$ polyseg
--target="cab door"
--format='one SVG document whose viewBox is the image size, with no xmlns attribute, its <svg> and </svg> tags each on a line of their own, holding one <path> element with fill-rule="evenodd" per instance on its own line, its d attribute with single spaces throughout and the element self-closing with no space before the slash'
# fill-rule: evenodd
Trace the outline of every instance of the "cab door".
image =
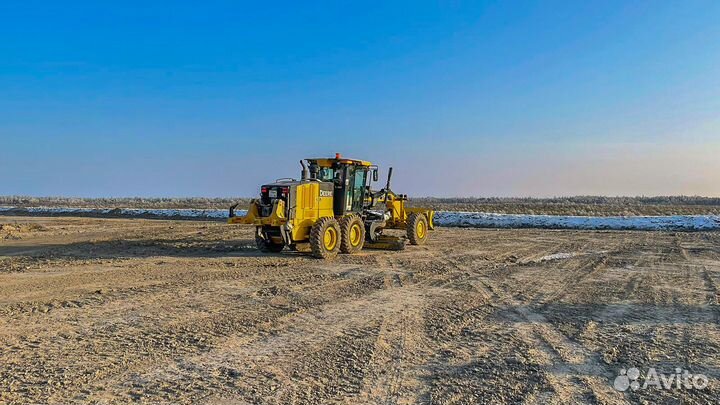
<svg viewBox="0 0 720 405">
<path fill-rule="evenodd" d="M 357 213 L 361 212 L 363 208 L 366 181 L 367 171 L 364 167 L 355 167 L 353 171 L 353 177 L 351 182 L 352 186 L 350 200 L 350 211 Z"/>
<path fill-rule="evenodd" d="M 336 216 L 341 216 L 350 213 L 357 213 L 362 212 L 367 172 L 366 168 L 352 165 L 344 165 L 336 169 L 335 189 L 334 196 L 334 210 Z"/>
</svg>

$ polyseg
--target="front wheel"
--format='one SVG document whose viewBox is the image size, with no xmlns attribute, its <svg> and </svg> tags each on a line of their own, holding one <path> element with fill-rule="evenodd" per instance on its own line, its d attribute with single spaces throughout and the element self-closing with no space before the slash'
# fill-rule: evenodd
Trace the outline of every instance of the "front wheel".
<svg viewBox="0 0 720 405">
<path fill-rule="evenodd" d="M 409 240 L 412 245 L 419 245 L 424 244 L 427 239 L 428 233 L 428 222 L 427 218 L 424 214 L 420 213 L 412 213 L 408 216 L 407 223 L 407 236 Z"/>
<path fill-rule="evenodd" d="M 309 240 L 313 256 L 317 258 L 328 259 L 336 256 L 340 248 L 341 233 L 338 221 L 332 217 L 323 217 L 316 222 L 311 228 Z"/>
</svg>

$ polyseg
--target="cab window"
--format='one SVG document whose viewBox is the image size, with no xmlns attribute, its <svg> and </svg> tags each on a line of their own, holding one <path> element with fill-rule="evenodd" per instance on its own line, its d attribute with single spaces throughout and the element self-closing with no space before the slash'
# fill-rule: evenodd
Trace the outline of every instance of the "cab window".
<svg viewBox="0 0 720 405">
<path fill-rule="evenodd" d="M 318 175 L 318 179 L 322 181 L 333 181 L 334 179 L 334 169 L 332 168 L 321 168 L 319 173 Z"/>
</svg>

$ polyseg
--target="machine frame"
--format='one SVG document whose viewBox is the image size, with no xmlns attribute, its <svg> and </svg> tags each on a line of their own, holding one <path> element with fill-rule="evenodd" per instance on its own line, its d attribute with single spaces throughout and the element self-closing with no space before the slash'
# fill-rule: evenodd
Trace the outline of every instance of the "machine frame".
<svg viewBox="0 0 720 405">
<path fill-rule="evenodd" d="M 382 234 L 385 229 L 402 229 L 407 231 L 407 239 L 412 244 L 423 244 L 427 238 L 428 231 L 434 229 L 434 210 L 406 206 L 408 199 L 406 195 L 396 194 L 389 189 L 392 172 L 390 167 L 386 185 L 382 190 L 371 191 L 371 182 L 378 179 L 378 167 L 367 161 L 344 158 L 338 153 L 335 158 L 312 158 L 301 161 L 302 171 L 301 180 L 283 179 L 261 186 L 260 199 L 252 199 L 245 216 L 234 215 L 238 204 L 230 207 L 228 224 L 250 224 L 256 226 L 256 243 L 262 251 L 279 252 L 286 246 L 296 250 L 307 243 L 316 257 L 332 257 L 340 251 L 344 253 L 356 253 L 364 247 L 396 250 L 404 248 L 405 239 Z"/>
</svg>

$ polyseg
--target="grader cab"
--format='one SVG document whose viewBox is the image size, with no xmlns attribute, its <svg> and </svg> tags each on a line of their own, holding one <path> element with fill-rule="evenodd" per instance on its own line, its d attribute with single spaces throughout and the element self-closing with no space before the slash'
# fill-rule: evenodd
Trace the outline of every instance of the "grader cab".
<svg viewBox="0 0 720 405">
<path fill-rule="evenodd" d="M 256 227 L 256 244 L 262 252 L 281 252 L 286 246 L 295 250 L 309 249 L 316 258 L 332 258 L 339 252 L 353 254 L 366 247 L 373 248 L 399 250 L 404 248 L 406 239 L 383 233 L 388 229 L 406 230 L 407 241 L 414 245 L 424 244 L 427 239 L 429 230 L 433 229 L 434 210 L 407 207 L 408 196 L 394 193 L 389 187 L 393 168 L 389 169 L 386 187 L 372 192 L 371 183 L 378 180 L 378 167 L 369 162 L 355 159 L 343 158 L 339 153 L 333 158 L 311 158 L 300 161 L 302 171 L 300 180 L 284 179 L 260 186 L 260 199 L 252 200 L 245 216 L 235 216 L 236 204 L 230 207 L 228 223 L 233 224 L 250 224 Z"/>
</svg>

